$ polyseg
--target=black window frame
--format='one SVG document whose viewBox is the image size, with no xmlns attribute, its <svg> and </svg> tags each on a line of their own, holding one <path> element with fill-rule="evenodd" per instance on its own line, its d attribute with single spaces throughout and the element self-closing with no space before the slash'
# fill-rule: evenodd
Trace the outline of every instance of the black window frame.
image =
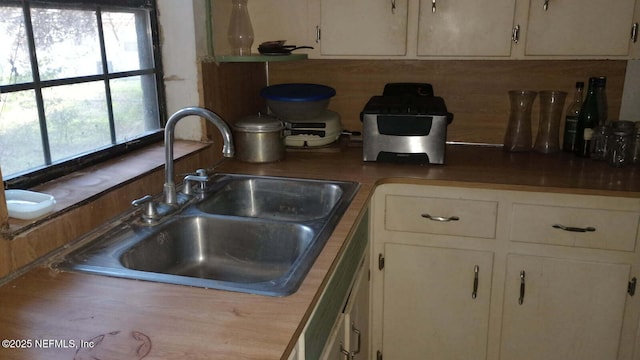
<svg viewBox="0 0 640 360">
<path fill-rule="evenodd" d="M 166 98 L 164 84 L 156 0 L 0 0 L 0 4 L 22 6 L 28 35 L 29 50 L 34 78 L 32 82 L 8 85 L 0 85 L 0 93 L 28 90 L 36 90 L 36 100 L 40 121 L 46 121 L 44 115 L 44 105 L 41 92 L 43 88 L 60 85 L 83 83 L 93 81 L 104 81 L 108 106 L 109 120 L 111 130 L 112 144 L 94 151 L 56 162 L 52 162 L 46 150 L 44 154 L 46 165 L 7 177 L 3 179 L 5 189 L 26 189 L 63 176 L 75 171 L 86 168 L 163 140 L 163 128 L 167 121 Z M 107 72 L 106 53 L 102 32 L 102 23 L 98 22 L 100 37 L 101 56 L 103 61 L 103 74 L 41 81 L 37 67 L 34 40 L 30 17 L 31 5 L 96 11 L 96 18 L 99 19 L 103 8 L 107 10 L 122 9 L 144 9 L 148 11 L 151 30 L 153 69 L 148 69 L 111 73 Z M 115 142 L 113 122 L 114 122 L 109 81 L 130 76 L 147 75 L 155 74 L 155 86 L 157 94 L 159 121 L 160 128 L 134 139 L 119 143 Z M 47 139 L 43 134 L 42 141 L 47 149 Z"/>
</svg>

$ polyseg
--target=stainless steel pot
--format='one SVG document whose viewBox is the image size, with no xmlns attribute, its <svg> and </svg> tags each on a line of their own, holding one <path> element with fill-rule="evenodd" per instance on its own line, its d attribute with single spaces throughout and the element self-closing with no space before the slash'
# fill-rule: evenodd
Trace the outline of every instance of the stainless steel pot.
<svg viewBox="0 0 640 360">
<path fill-rule="evenodd" d="M 242 118 L 233 125 L 234 142 L 236 150 L 235 157 L 239 160 L 252 163 L 263 163 L 279 161 L 284 158 L 285 152 L 285 147 L 284 124 L 279 120 L 273 117 L 258 114 Z"/>
</svg>

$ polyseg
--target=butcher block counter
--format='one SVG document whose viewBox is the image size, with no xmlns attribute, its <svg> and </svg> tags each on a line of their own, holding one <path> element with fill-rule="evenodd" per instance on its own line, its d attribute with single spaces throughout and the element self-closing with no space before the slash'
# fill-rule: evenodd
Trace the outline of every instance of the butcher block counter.
<svg viewBox="0 0 640 360">
<path fill-rule="evenodd" d="M 248 164 L 231 160 L 218 167 L 217 172 L 356 181 L 362 185 L 298 291 L 287 297 L 274 297 L 115 278 L 50 269 L 46 264 L 38 266 L 0 287 L 0 359 L 235 359 L 287 359 L 303 329 L 346 243 L 364 211 L 377 184 L 392 182 L 403 182 L 421 184 L 447 184 L 462 183 L 469 187 L 479 187 L 635 197 L 640 197 L 640 167 L 613 168 L 603 163 L 575 157 L 570 154 L 504 153 L 501 148 L 461 145 L 448 145 L 445 165 L 363 163 L 359 146 L 340 146 L 321 149 L 288 151 L 284 161 L 271 164 Z M 92 345 L 99 342 L 101 347 L 95 350 Z"/>
</svg>

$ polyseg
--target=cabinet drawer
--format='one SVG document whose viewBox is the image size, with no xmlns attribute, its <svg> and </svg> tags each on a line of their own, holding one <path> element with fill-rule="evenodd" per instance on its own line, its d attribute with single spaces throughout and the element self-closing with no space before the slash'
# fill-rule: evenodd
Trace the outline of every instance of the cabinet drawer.
<svg viewBox="0 0 640 360">
<path fill-rule="evenodd" d="M 510 235 L 510 240 L 519 242 L 536 243 L 588 248 L 627 251 L 634 251 L 638 230 L 640 214 L 635 212 L 611 210 L 523 204 L 515 203 L 513 207 Z M 593 227 L 594 231 L 570 231 L 554 227 L 554 225 L 561 225 L 566 227 L 584 229 Z"/>
<path fill-rule="evenodd" d="M 386 197 L 385 228 L 389 230 L 472 237 L 485 238 L 495 238 L 498 202 L 489 201 L 462 199 L 449 199 L 390 195 Z M 457 220 L 447 220 L 455 217 Z"/>
</svg>

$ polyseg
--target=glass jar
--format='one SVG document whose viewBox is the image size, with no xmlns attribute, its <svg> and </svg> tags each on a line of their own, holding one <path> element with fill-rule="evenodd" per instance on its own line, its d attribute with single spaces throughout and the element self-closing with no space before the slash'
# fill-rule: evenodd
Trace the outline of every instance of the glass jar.
<svg viewBox="0 0 640 360">
<path fill-rule="evenodd" d="M 611 135 L 612 130 L 609 126 L 600 125 L 594 129 L 591 146 L 591 158 L 595 160 L 607 160 L 608 150 L 608 141 Z"/>
<path fill-rule="evenodd" d="M 612 121 L 611 123 L 611 127 L 612 127 L 614 131 L 618 131 L 633 132 L 635 128 L 634 125 L 636 124 L 632 121 L 624 120 L 618 120 L 616 121 Z"/>
<path fill-rule="evenodd" d="M 614 130 L 609 138 L 608 142 L 609 146 L 608 157 L 608 161 L 609 165 L 616 167 L 622 167 L 630 163 L 631 148 L 632 144 L 631 142 L 632 138 L 631 136 L 632 132 L 626 131 Z"/>
<path fill-rule="evenodd" d="M 633 164 L 640 165 L 640 122 L 636 122 L 636 127 L 634 133 L 632 137 L 632 142 L 631 161 Z"/>
</svg>

